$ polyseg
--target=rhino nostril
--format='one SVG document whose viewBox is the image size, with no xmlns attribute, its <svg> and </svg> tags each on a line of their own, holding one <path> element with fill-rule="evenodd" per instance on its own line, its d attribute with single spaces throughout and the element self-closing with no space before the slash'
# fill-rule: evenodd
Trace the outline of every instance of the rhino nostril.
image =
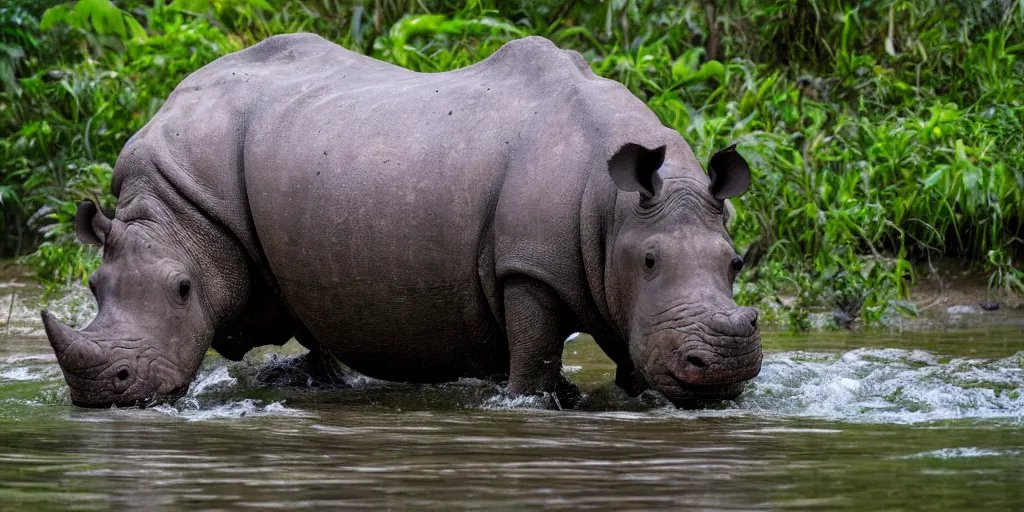
<svg viewBox="0 0 1024 512">
<path fill-rule="evenodd" d="M 119 380 L 127 380 L 130 375 L 129 371 L 126 369 L 122 369 L 116 375 Z"/>
<path fill-rule="evenodd" d="M 697 356 L 691 355 L 686 357 L 687 362 L 698 368 L 705 368 L 707 365 L 704 360 Z"/>
</svg>

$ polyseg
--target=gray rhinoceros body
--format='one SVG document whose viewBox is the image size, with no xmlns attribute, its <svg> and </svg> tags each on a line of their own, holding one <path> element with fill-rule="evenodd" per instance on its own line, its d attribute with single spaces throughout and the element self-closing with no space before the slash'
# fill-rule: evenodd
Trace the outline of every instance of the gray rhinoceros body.
<svg viewBox="0 0 1024 512">
<path fill-rule="evenodd" d="M 282 342 L 291 337 L 369 376 L 394 381 L 439 382 L 465 377 L 508 376 L 511 393 L 566 390 L 560 371 L 561 341 L 573 331 L 590 332 L 619 367 L 619 383 L 635 392 L 651 386 L 678 402 L 735 395 L 761 365 L 755 312 L 731 302 L 731 280 L 739 269 L 723 226 L 722 199 L 745 191 L 750 177 L 736 153 L 723 154 L 711 180 L 677 132 L 664 127 L 647 107 L 618 83 L 594 76 L 582 57 L 534 37 L 511 42 L 477 65 L 445 73 L 421 74 L 358 55 L 311 34 L 277 36 L 211 63 L 184 80 L 149 124 L 128 142 L 117 163 L 113 188 L 119 196 L 118 213 L 111 222 L 87 206 L 80 210 L 80 238 L 105 245 L 105 264 L 171 268 L 170 288 L 177 290 L 181 317 L 170 324 L 137 319 L 160 309 L 160 300 L 137 297 L 128 305 L 126 283 L 97 288 L 101 314 L 85 331 L 72 331 L 47 318 L 48 333 L 56 349 L 96 367 L 103 349 L 67 349 L 89 341 L 53 342 L 58 339 L 126 337 L 142 329 L 158 332 L 152 344 L 184 375 L 173 378 L 125 366 L 123 390 L 86 390 L 89 379 L 71 363 L 62 365 L 77 404 L 131 403 L 178 391 L 193 377 L 196 357 L 165 356 L 211 345 L 235 360 L 253 346 Z M 129 243 L 133 223 L 148 246 Z M 157 219 L 150 236 L 138 220 Z M 110 357 L 111 372 L 127 357 Z"/>
</svg>

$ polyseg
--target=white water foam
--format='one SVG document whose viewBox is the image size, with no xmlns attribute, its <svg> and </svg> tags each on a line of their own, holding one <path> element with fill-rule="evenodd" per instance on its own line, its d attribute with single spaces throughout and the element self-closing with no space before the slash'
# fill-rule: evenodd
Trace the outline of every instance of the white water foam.
<svg viewBox="0 0 1024 512">
<path fill-rule="evenodd" d="M 26 356 L 17 357 L 13 356 L 7 360 L 16 360 L 15 364 L 11 365 L 0 365 L 0 383 L 7 381 L 44 381 L 60 379 L 61 374 L 58 367 L 54 364 L 30 365 L 23 364 L 29 361 L 38 361 L 44 358 L 33 358 Z"/>
<path fill-rule="evenodd" d="M 40 369 L 33 367 L 21 367 L 5 370 L 0 373 L 0 381 L 6 380 L 13 381 L 25 381 L 42 380 L 46 377 L 40 375 Z"/>
<path fill-rule="evenodd" d="M 39 361 L 56 362 L 56 357 L 52 354 L 14 354 L 7 357 L 3 360 L 4 364 L 10 364 L 31 361 Z"/>
<path fill-rule="evenodd" d="M 199 373 L 190 386 L 186 396 L 194 397 L 208 391 L 225 391 L 234 387 L 237 383 L 237 379 L 230 375 L 227 366 L 219 366 L 211 371 Z"/>
<path fill-rule="evenodd" d="M 215 393 L 224 393 L 237 388 L 238 380 L 230 375 L 228 366 L 222 365 L 199 372 L 186 394 L 173 404 L 163 404 L 150 408 L 154 411 L 170 416 L 182 418 L 190 422 L 223 419 L 288 415 L 293 416 L 306 416 L 302 411 L 286 407 L 282 401 L 276 401 L 264 405 L 263 401 L 249 398 L 229 401 L 225 403 L 210 402 L 203 396 Z"/>
<path fill-rule="evenodd" d="M 989 457 L 1015 457 L 1021 455 L 1022 452 L 1015 450 L 999 450 L 985 449 L 974 447 L 962 447 L 958 448 L 947 448 L 898 457 L 895 459 L 949 459 L 966 458 Z"/>
<path fill-rule="evenodd" d="M 385 381 L 382 381 L 365 376 L 356 374 L 345 375 L 344 382 L 345 384 L 353 388 L 360 389 L 386 386 L 389 384 Z"/>
<path fill-rule="evenodd" d="M 169 416 L 180 417 L 190 422 L 223 419 L 235 419 L 249 416 L 254 417 L 288 415 L 303 416 L 304 414 L 300 411 L 288 408 L 280 401 L 263 405 L 262 401 L 251 399 L 244 399 L 207 407 L 200 407 L 197 401 L 185 400 L 180 401 L 178 406 L 163 404 L 152 408 L 152 410 Z"/>
<path fill-rule="evenodd" d="M 877 349 L 859 349 L 841 355 L 817 353 L 791 352 L 766 355 L 761 374 L 735 403 L 734 408 L 773 415 L 813 417 L 854 422 L 913 423 L 965 419 L 1011 419 L 1019 422 L 1024 420 L 1024 351 L 1003 359 L 991 360 L 941 357 L 921 350 Z"/>
<path fill-rule="evenodd" d="M 483 409 L 501 410 L 523 408 L 544 408 L 551 401 L 550 396 L 546 392 L 543 396 L 533 395 L 527 396 L 523 395 L 512 397 L 503 392 L 500 394 L 487 398 L 482 405 Z"/>
</svg>

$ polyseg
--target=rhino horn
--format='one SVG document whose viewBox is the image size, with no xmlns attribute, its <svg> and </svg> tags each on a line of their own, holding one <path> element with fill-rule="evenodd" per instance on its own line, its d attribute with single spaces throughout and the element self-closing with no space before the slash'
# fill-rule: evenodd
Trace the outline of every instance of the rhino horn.
<svg viewBox="0 0 1024 512">
<path fill-rule="evenodd" d="M 62 323 L 47 311 L 42 311 L 42 319 L 47 337 L 56 354 L 59 366 L 64 370 L 75 372 L 100 365 L 104 361 L 97 345 L 89 340 L 80 332 Z"/>
</svg>

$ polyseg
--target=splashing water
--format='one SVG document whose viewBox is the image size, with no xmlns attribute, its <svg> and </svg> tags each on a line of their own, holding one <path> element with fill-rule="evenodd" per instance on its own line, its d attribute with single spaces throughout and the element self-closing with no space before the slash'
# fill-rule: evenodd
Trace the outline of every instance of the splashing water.
<svg viewBox="0 0 1024 512">
<path fill-rule="evenodd" d="M 722 417 L 807 418 L 855 423 L 915 424 L 942 421 L 992 421 L 1024 425 L 1024 350 L 1002 358 L 943 357 L 930 351 L 887 348 L 861 348 L 846 352 L 806 351 L 767 352 L 761 374 L 737 399 L 702 411 L 676 411 L 667 401 L 649 393 L 633 399 L 620 392 L 602 392 L 593 388 L 584 396 L 587 412 L 630 411 L 661 417 Z M 156 411 L 191 421 L 265 415 L 297 415 L 300 411 L 284 406 L 297 389 L 286 390 L 268 398 L 259 390 L 278 389 L 253 378 L 262 368 L 280 359 L 264 357 L 263 363 L 224 364 L 223 359 L 210 358 L 184 396 L 172 404 L 165 404 Z M 451 403 L 456 407 L 482 410 L 551 409 L 552 399 L 547 396 L 509 397 L 504 387 L 472 379 L 438 386 L 415 386 L 395 384 L 355 375 L 345 380 L 349 388 L 341 390 L 372 401 L 384 396 L 405 395 L 404 400 L 426 404 Z M 0 360 L 0 402 L 32 404 L 67 402 L 67 390 L 52 354 L 11 353 Z M 595 377 L 588 359 L 581 364 L 566 365 L 565 373 L 586 388 L 587 382 L 607 377 Z M 445 395 L 461 395 L 457 400 L 437 399 Z"/>
<path fill-rule="evenodd" d="M 863 348 L 839 355 L 825 353 L 787 352 L 767 355 L 761 374 L 733 406 L 738 409 L 774 415 L 798 416 L 858 422 L 909 423 L 964 419 L 1010 419 L 1020 421 L 1024 416 L 1024 351 L 998 360 L 941 357 L 921 350 L 879 349 Z"/>
<path fill-rule="evenodd" d="M 1024 401 L 1024 356 L 1017 328 L 1003 336 L 952 334 L 953 343 L 931 338 L 877 338 L 768 340 L 763 370 L 739 399 L 698 410 L 678 410 L 653 391 L 632 399 L 612 384 L 615 368 L 594 343 L 585 337 L 566 346 L 564 373 L 582 388 L 585 399 L 578 410 L 555 411 L 552 397 L 510 397 L 502 384 L 474 379 L 435 385 L 396 384 L 354 375 L 345 380 L 347 387 L 307 388 L 303 379 L 280 374 L 303 369 L 292 357 L 303 350 L 297 346 L 252 353 L 240 364 L 209 356 L 183 398 L 151 409 L 86 410 L 70 407 L 66 384 L 46 341 L 36 336 L 0 344 L 0 476 L 5 483 L 5 503 L 51 505 L 73 499 L 89 509 L 144 502 L 181 508 L 201 499 L 210 508 L 239 508 L 271 504 L 278 508 L 388 508 L 423 505 L 427 495 L 438 508 L 537 507 L 676 508 L 780 508 L 843 509 L 910 508 L 933 501 L 940 509 L 1019 509 Z M 850 344 L 903 347 L 845 349 Z"/>
<path fill-rule="evenodd" d="M 250 416 L 290 415 L 295 416 L 304 414 L 300 411 L 285 407 L 283 401 L 272 401 L 268 403 L 261 399 L 245 398 L 223 402 L 218 397 L 231 396 L 238 386 L 238 379 L 229 374 L 229 366 L 219 365 L 200 372 L 194 380 L 185 395 L 173 404 L 161 404 L 151 409 L 169 416 L 180 417 L 190 421 L 239 418 Z"/>
<path fill-rule="evenodd" d="M 218 366 L 214 370 L 199 374 L 190 386 L 186 396 L 194 397 L 208 390 L 228 390 L 234 387 L 237 383 L 237 379 L 230 375 L 227 366 Z"/>
<path fill-rule="evenodd" d="M 197 400 L 186 397 L 178 401 L 175 405 L 163 404 L 154 407 L 151 409 L 169 416 L 185 418 L 189 422 L 219 419 L 234 419 L 249 416 L 253 417 L 278 415 L 289 416 L 309 416 L 299 411 L 285 407 L 282 402 L 272 402 L 264 405 L 263 401 L 252 399 L 246 399 L 205 406 L 200 406 Z"/>
</svg>

